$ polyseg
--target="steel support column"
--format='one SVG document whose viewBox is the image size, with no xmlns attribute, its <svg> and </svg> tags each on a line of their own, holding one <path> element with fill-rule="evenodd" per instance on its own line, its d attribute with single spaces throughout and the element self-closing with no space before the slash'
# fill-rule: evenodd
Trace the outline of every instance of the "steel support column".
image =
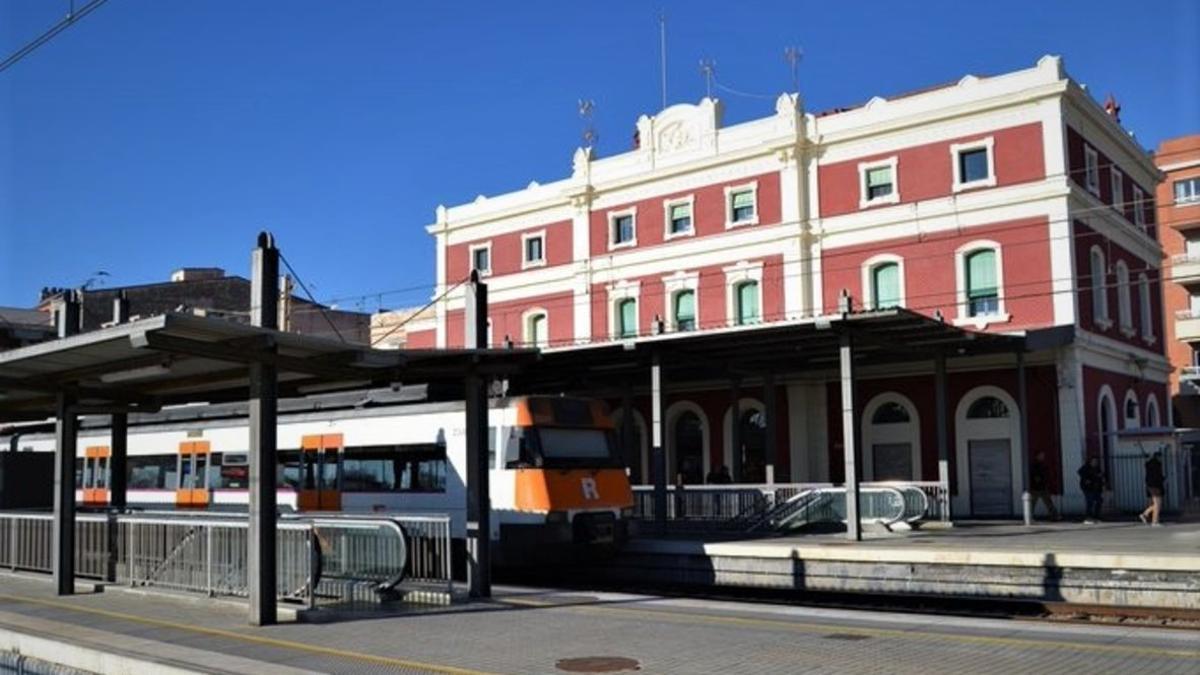
<svg viewBox="0 0 1200 675">
<path fill-rule="evenodd" d="M 127 467 L 128 447 L 128 417 L 126 413 L 111 414 L 110 458 L 109 463 L 110 477 L 109 481 L 110 493 L 110 506 L 115 509 L 124 509 L 127 504 L 127 487 L 128 471 Z"/>
<path fill-rule="evenodd" d="M 1023 351 L 1016 351 L 1017 377 L 1017 401 L 1019 412 L 1019 435 L 1022 484 L 1022 505 L 1023 519 L 1026 526 L 1032 525 L 1032 500 L 1030 478 L 1030 460 L 1031 450 L 1029 446 L 1028 425 L 1027 388 L 1025 362 L 1025 356 Z"/>
<path fill-rule="evenodd" d="M 249 366 L 249 487 L 247 569 L 249 600 L 249 620 L 252 625 L 270 625 L 277 622 L 277 567 L 276 554 L 277 508 L 276 477 L 278 372 L 275 366 L 259 362 Z M 263 232 L 258 236 L 258 245 L 252 256 L 251 324 L 275 330 L 278 325 L 278 299 L 279 253 L 270 234 Z"/>
<path fill-rule="evenodd" d="M 774 372 L 769 372 L 764 375 L 763 382 L 764 408 L 764 437 L 766 448 L 765 455 L 765 480 L 768 485 L 773 485 L 775 481 L 775 462 L 778 456 L 777 439 L 777 392 Z"/>
<path fill-rule="evenodd" d="M 947 395 L 946 390 L 947 385 L 946 358 L 944 353 L 939 352 L 935 359 L 935 428 L 937 441 L 938 461 L 938 479 L 941 486 L 941 493 L 939 506 L 942 521 L 950 521 L 949 465 Z"/>
<path fill-rule="evenodd" d="M 69 595 L 74 593 L 75 559 L 75 464 L 77 448 L 77 418 L 72 406 L 74 402 L 68 394 L 58 393 L 56 405 L 56 438 L 53 506 L 54 510 L 52 543 L 53 553 L 53 577 L 58 595 Z"/>
<path fill-rule="evenodd" d="M 859 481 L 857 464 L 859 429 L 855 408 L 855 388 L 853 354 L 853 339 L 850 333 L 844 331 L 840 337 L 839 355 L 840 359 L 841 399 L 844 447 L 844 482 L 846 493 L 846 506 L 847 538 L 857 542 L 862 539 L 859 497 Z"/>
<path fill-rule="evenodd" d="M 666 530 L 667 496 L 666 491 L 667 479 L 667 459 L 663 441 L 664 409 L 662 386 L 662 369 L 661 358 L 656 352 L 653 356 L 651 371 L 651 384 L 652 444 L 651 459 L 654 490 L 654 517 L 657 534 L 662 535 Z"/>
<path fill-rule="evenodd" d="M 740 376 L 734 375 L 730 380 L 730 409 L 731 421 L 730 452 L 732 466 L 730 468 L 734 483 L 740 483 L 743 479 L 743 457 L 740 400 Z"/>
<path fill-rule="evenodd" d="M 465 420 L 467 507 L 466 515 L 469 594 L 475 598 L 491 597 L 491 566 L 490 562 L 491 530 L 491 518 L 488 451 L 488 407 L 487 380 L 473 370 L 464 380 Z M 476 272 L 472 272 L 471 279 L 465 286 L 465 323 L 464 345 L 471 349 L 483 349 L 487 347 L 487 286 L 480 282 Z"/>
</svg>

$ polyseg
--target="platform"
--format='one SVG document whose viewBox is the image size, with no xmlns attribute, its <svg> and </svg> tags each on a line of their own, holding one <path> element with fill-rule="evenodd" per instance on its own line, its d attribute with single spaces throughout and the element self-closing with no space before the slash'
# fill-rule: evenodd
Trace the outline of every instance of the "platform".
<svg viewBox="0 0 1200 675">
<path fill-rule="evenodd" d="M 168 596 L 106 592 L 57 597 L 47 580 L 0 574 L 0 643 L 29 646 L 75 667 L 105 672 L 202 672 L 288 674 L 304 672 L 563 673 L 570 659 L 619 658 L 647 673 L 844 673 L 879 672 L 914 674 L 1044 672 L 1131 673 L 1198 672 L 1200 652 L 1195 632 L 1135 626 L 1088 626 L 950 616 L 854 611 L 612 593 L 498 587 L 496 600 L 433 610 L 365 613 L 331 616 L 329 624 L 286 623 L 269 627 L 247 628 L 244 612 L 225 603 L 180 602 Z"/>
<path fill-rule="evenodd" d="M 805 535 L 733 540 L 635 539 L 605 574 L 613 580 L 723 586 L 763 587 L 807 591 L 962 597 L 1200 611 L 1200 523 L 1170 524 L 1155 529 L 1139 523 L 1120 522 L 1086 525 L 1075 523 L 1040 523 L 1028 528 L 1018 524 L 969 522 L 951 528 L 895 533 L 868 533 L 861 543 L 848 542 L 843 535 Z"/>
</svg>

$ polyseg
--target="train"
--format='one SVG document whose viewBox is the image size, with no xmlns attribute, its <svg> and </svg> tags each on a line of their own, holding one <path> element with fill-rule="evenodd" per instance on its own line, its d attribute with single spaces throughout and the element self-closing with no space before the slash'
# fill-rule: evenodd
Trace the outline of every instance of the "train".
<svg viewBox="0 0 1200 675">
<path fill-rule="evenodd" d="M 322 395 L 280 402 L 277 432 L 277 497 L 281 511 L 316 512 L 449 514 L 456 551 L 462 549 L 466 534 L 466 453 L 464 404 L 460 401 L 432 401 L 408 389 L 385 389 Z M 531 558 L 543 561 L 616 549 L 629 535 L 633 498 L 628 473 L 617 447 L 611 415 L 603 401 L 559 396 L 496 397 L 489 402 L 488 450 L 492 549 L 496 564 L 522 564 Z M 127 507 L 133 509 L 246 510 L 248 503 L 249 467 L 247 406 L 242 403 L 179 406 L 129 417 L 127 440 Z M 111 495 L 111 436 L 108 416 L 86 416 L 80 420 L 76 466 L 77 503 L 84 508 L 107 508 Z M 0 431 L 0 442 L 15 452 L 54 452 L 56 439 L 49 424 L 12 426 Z"/>
</svg>

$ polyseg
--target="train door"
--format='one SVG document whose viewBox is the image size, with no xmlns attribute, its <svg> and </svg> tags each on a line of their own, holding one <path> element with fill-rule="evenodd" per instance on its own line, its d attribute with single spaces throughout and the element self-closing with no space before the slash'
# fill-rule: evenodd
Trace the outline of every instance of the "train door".
<svg viewBox="0 0 1200 675">
<path fill-rule="evenodd" d="M 178 458 L 178 483 L 176 493 L 176 506 L 186 508 L 205 508 L 209 503 L 208 478 L 209 471 L 210 445 L 209 441 L 189 441 L 180 443 Z"/>
<path fill-rule="evenodd" d="M 317 510 L 336 511 L 341 509 L 342 458 L 344 447 L 343 434 L 324 434 L 302 436 L 301 453 L 301 471 L 300 484 L 297 496 L 297 508 L 301 510 Z"/>
<path fill-rule="evenodd" d="M 82 494 L 84 506 L 103 507 L 109 504 L 109 477 L 111 452 L 109 446 L 90 446 L 85 449 L 85 455 L 83 469 Z"/>
</svg>

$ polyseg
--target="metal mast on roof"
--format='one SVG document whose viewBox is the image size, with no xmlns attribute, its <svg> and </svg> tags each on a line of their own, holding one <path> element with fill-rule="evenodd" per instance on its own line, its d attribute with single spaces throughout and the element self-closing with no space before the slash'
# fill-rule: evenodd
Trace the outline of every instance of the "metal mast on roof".
<svg viewBox="0 0 1200 675">
<path fill-rule="evenodd" d="M 789 64 L 792 81 L 792 91 L 797 93 L 799 92 L 798 79 L 798 66 L 803 57 L 803 51 L 800 47 L 791 46 L 784 48 L 784 59 Z"/>
<path fill-rule="evenodd" d="M 667 108 L 667 78 L 666 35 L 666 13 L 661 10 L 659 14 L 660 34 L 660 63 L 661 85 L 661 109 Z"/>
<path fill-rule="evenodd" d="M 710 58 L 700 59 L 699 65 L 700 67 L 700 72 L 705 79 L 706 85 L 706 98 L 712 98 L 712 92 L 715 76 L 716 61 Z"/>
<path fill-rule="evenodd" d="M 595 104 L 593 100 L 587 99 L 580 99 L 578 102 L 578 113 L 584 124 L 582 134 L 583 146 L 590 148 L 595 145 L 599 137 L 593 122 L 593 115 Z"/>
</svg>

